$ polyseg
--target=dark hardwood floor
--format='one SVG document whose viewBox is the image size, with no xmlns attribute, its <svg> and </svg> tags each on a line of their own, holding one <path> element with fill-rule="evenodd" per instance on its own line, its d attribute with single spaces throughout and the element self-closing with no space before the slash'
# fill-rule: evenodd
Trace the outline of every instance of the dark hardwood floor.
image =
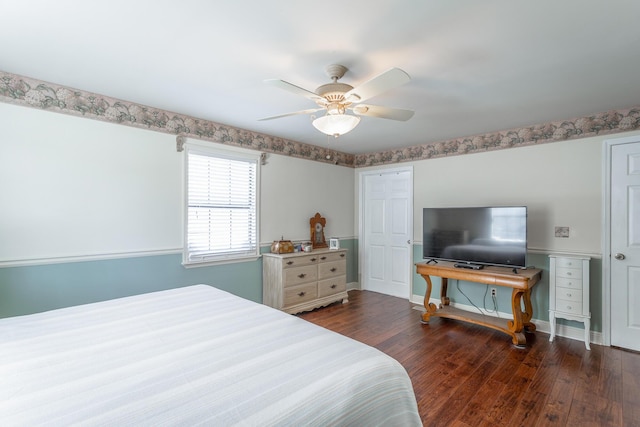
<svg viewBox="0 0 640 427">
<path fill-rule="evenodd" d="M 420 312 L 407 300 L 366 291 L 349 291 L 349 304 L 336 304 L 298 315 L 302 318 L 377 348 L 398 360 L 406 369 L 413 383 L 420 413 L 425 426 L 640 426 L 640 354 L 592 344 L 590 352 L 586 350 L 583 342 L 557 337 L 551 344 L 546 333 L 527 334 L 527 349 L 513 347 L 509 336 L 487 328 L 449 319 L 435 318 L 427 326 L 420 323 Z"/>
</svg>

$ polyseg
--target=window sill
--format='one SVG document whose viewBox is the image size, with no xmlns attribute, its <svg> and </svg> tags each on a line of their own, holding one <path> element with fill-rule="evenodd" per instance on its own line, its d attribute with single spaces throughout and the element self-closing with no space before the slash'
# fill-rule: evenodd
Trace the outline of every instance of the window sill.
<svg viewBox="0 0 640 427">
<path fill-rule="evenodd" d="M 196 262 L 192 261 L 183 261 L 182 264 L 183 267 L 188 269 L 193 268 L 204 267 L 208 267 L 229 264 L 240 263 L 253 262 L 261 258 L 261 255 L 255 255 L 251 256 L 238 258 L 230 258 L 213 260 L 199 261 Z"/>
</svg>

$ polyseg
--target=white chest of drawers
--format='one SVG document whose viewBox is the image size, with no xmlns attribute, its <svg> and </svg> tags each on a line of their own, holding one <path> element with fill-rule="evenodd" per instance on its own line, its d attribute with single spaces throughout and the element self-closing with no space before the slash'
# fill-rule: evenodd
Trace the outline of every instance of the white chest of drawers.
<svg viewBox="0 0 640 427">
<path fill-rule="evenodd" d="M 556 318 L 562 318 L 582 322 L 585 330 L 584 335 L 585 347 L 590 351 L 590 338 L 589 277 L 589 257 L 558 256 L 550 254 L 550 289 L 549 294 L 550 302 L 549 307 L 550 329 L 550 342 L 554 339 L 556 331 Z"/>
<path fill-rule="evenodd" d="M 293 314 L 324 306 L 337 301 L 348 302 L 348 295 L 346 289 L 346 262 L 347 250 L 324 250 L 320 249 L 307 253 L 279 254 L 263 254 L 263 304 Z"/>
</svg>

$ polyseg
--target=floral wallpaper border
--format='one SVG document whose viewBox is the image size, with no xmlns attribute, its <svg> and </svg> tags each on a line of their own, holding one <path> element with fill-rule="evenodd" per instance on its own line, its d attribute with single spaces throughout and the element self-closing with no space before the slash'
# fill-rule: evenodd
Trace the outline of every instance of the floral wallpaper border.
<svg viewBox="0 0 640 427">
<path fill-rule="evenodd" d="M 256 150 L 356 168 L 497 150 L 636 130 L 640 129 L 640 106 L 622 110 L 613 110 L 588 116 L 450 140 L 367 154 L 354 155 L 229 126 L 209 121 L 137 104 L 0 71 L 0 101 L 131 126 Z"/>
<path fill-rule="evenodd" d="M 156 131 L 229 145 L 257 150 L 269 153 L 281 154 L 311 160 L 353 167 L 354 155 L 329 149 L 250 131 L 138 104 L 9 73 L 0 71 L 0 101 L 13 104 L 26 106 Z"/>
<path fill-rule="evenodd" d="M 619 110 L 613 110 L 584 117 L 558 121 L 485 134 L 466 137 L 374 153 L 356 156 L 354 168 L 404 162 L 475 153 L 554 142 L 632 131 L 640 129 L 640 105 L 629 109 Z"/>
</svg>

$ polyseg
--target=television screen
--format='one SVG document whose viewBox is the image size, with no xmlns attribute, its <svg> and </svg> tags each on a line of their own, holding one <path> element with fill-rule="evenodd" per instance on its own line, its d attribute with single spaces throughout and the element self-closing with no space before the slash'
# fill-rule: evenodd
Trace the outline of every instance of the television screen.
<svg viewBox="0 0 640 427">
<path fill-rule="evenodd" d="M 513 207 L 468 207 L 446 208 L 423 208 L 423 258 L 427 260 L 445 260 L 471 264 L 517 267 L 526 267 L 527 229 L 527 208 L 523 206 Z"/>
</svg>

